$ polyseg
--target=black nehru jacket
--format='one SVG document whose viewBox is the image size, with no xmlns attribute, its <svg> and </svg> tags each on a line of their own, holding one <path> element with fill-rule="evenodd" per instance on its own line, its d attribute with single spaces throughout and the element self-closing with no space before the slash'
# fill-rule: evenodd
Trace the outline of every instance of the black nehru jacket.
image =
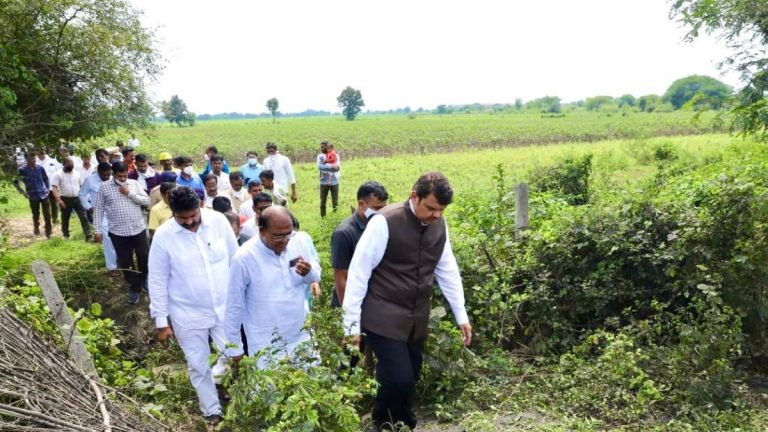
<svg viewBox="0 0 768 432">
<path fill-rule="evenodd" d="M 361 322 L 363 329 L 388 338 L 407 342 L 413 331 L 413 340 L 418 341 L 426 338 L 430 308 L 430 299 L 435 281 L 434 272 L 443 252 L 446 241 L 446 223 L 443 217 L 429 225 L 423 225 L 410 208 L 409 201 L 384 207 L 375 217 L 385 217 L 389 230 L 389 237 L 383 258 L 373 271 L 368 286 L 368 290 L 362 305 Z"/>
</svg>

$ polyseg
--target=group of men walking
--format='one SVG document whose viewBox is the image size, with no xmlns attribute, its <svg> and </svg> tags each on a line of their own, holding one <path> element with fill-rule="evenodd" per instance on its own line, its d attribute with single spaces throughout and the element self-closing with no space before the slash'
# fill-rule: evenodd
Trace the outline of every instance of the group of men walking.
<svg viewBox="0 0 768 432">
<path fill-rule="evenodd" d="M 159 342 L 165 346 L 175 337 L 186 358 L 190 380 L 196 389 L 202 414 L 212 425 L 221 421 L 223 392 L 216 384 L 228 360 L 237 363 L 243 355 L 258 356 L 257 367 L 266 368 L 277 358 L 291 356 L 300 345 L 313 343 L 304 325 L 312 295 L 316 294 L 321 277 L 321 263 L 310 235 L 298 230 L 298 223 L 286 205 L 297 200 L 296 183 L 289 160 L 270 142 L 264 166 L 258 163 L 256 152 L 247 152 L 247 163 L 233 173 L 213 145 L 206 149 L 206 169 L 198 175 L 192 170 L 190 158 L 180 157 L 167 164 L 170 155 L 162 153 L 157 169 L 148 168 L 146 156 L 123 151 L 123 160 L 109 163 L 97 154 L 98 166 L 86 179 L 69 180 L 75 162 L 67 157 L 56 183 L 57 200 L 86 217 L 82 230 L 90 238 L 89 210 L 93 213 L 93 237 L 97 241 L 109 240 L 130 287 L 129 302 L 136 305 L 144 289 L 149 291 L 150 315 L 154 318 Z M 406 201 L 387 205 L 389 196 L 384 186 L 372 180 L 357 189 L 357 209 L 334 230 L 331 245 L 334 286 L 331 306 L 343 308 L 344 325 L 349 345 L 367 344 L 376 356 L 376 378 L 380 385 L 373 412 L 375 425 L 382 429 L 401 423 L 412 428 L 417 424 L 411 405 L 422 362 L 433 285 L 437 281 L 453 312 L 467 346 L 473 335 L 465 307 L 462 284 L 443 213 L 454 193 L 446 177 L 434 171 L 419 177 Z M 332 145 L 323 141 L 317 163 L 320 178 L 321 216 L 325 217 L 327 196 L 330 192 L 334 212 L 338 207 L 340 161 Z M 20 171 L 32 209 L 36 232 L 40 220 L 35 206 L 45 211 L 51 181 L 34 155 Z M 207 361 L 211 352 L 209 337 L 220 351 L 219 359 L 212 368 Z M 73 199 L 82 199 L 79 189 L 72 197 L 76 184 L 86 191 L 79 210 Z M 146 221 L 153 219 L 151 245 Z M 280 350 L 274 350 L 275 335 L 280 336 Z"/>
</svg>

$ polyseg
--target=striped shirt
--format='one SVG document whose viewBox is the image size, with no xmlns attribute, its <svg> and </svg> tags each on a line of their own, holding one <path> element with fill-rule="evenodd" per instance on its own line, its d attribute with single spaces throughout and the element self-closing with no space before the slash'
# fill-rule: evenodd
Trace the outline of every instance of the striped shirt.
<svg viewBox="0 0 768 432">
<path fill-rule="evenodd" d="M 141 207 L 147 207 L 151 204 L 149 197 L 136 180 L 128 179 L 126 185 L 130 191 L 128 195 L 123 195 L 120 191 L 120 186 L 113 180 L 101 184 L 95 205 L 94 218 L 94 232 L 100 235 L 102 218 L 106 216 L 109 221 L 109 231 L 113 234 L 126 237 L 137 235 L 146 229 L 145 219 Z"/>
</svg>

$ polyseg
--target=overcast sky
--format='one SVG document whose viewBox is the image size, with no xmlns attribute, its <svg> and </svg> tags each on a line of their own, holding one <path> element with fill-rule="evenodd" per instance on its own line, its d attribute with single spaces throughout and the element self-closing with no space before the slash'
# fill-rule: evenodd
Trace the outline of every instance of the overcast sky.
<svg viewBox="0 0 768 432">
<path fill-rule="evenodd" d="M 682 41 L 686 30 L 669 18 L 668 0 L 503 0 L 497 1 L 407 0 L 370 1 L 358 0 L 222 0 L 218 1 L 130 0 L 144 15 L 144 25 L 155 29 L 159 47 L 166 59 L 166 71 L 152 87 L 156 100 L 164 100 L 177 93 L 194 113 L 243 112 L 264 112 L 267 98 L 278 97 L 281 112 L 297 112 L 309 109 L 337 111 L 336 98 L 346 85 L 361 90 L 368 110 L 382 110 L 404 107 L 433 109 L 437 104 L 512 103 L 518 97 L 525 101 L 546 95 L 560 96 L 566 102 L 597 95 L 662 94 L 674 80 L 692 74 L 710 75 L 736 86 L 736 75 L 721 76 L 716 64 L 729 54 L 722 44 L 708 37 L 691 44 Z"/>
</svg>

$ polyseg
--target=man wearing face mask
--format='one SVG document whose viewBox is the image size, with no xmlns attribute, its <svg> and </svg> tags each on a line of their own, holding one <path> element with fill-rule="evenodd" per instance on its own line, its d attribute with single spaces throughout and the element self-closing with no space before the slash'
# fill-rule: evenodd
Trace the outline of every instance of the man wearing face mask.
<svg viewBox="0 0 768 432">
<path fill-rule="evenodd" d="M 427 334 L 431 296 L 435 280 L 450 305 L 466 347 L 471 343 L 472 331 L 464 304 L 464 294 L 459 271 L 449 240 L 447 224 L 443 216 L 444 209 L 452 202 L 453 191 L 446 177 L 438 172 L 430 172 L 421 176 L 415 184 L 407 201 L 387 206 L 371 218 L 359 242 L 350 264 L 343 304 L 344 312 L 344 327 L 352 345 L 359 345 L 361 332 L 365 334 L 366 344 L 371 347 L 377 359 L 376 378 L 379 384 L 372 415 L 377 427 L 402 422 L 412 430 L 418 421 L 412 410 L 412 402 L 422 363 L 422 355 Z"/>
<path fill-rule="evenodd" d="M 88 220 L 87 213 L 80 200 L 79 195 L 85 180 L 78 171 L 74 169 L 75 165 L 71 157 L 67 157 L 63 163 L 63 169 L 55 173 L 51 180 L 52 190 L 62 214 L 61 227 L 63 236 L 68 239 L 70 237 L 69 224 L 70 218 L 73 210 L 77 213 L 86 241 L 90 241 L 91 235 L 90 224 Z"/>
<path fill-rule="evenodd" d="M 388 193 L 383 185 L 375 181 L 367 181 L 360 186 L 357 192 L 358 207 L 352 215 L 342 221 L 335 229 L 331 241 L 331 253 L 334 276 L 334 290 L 332 294 L 332 307 L 341 307 L 344 297 L 349 266 L 358 242 L 364 231 L 370 217 L 387 205 Z"/>
<path fill-rule="evenodd" d="M 294 204 L 297 200 L 296 183 L 295 176 L 289 158 L 279 153 L 276 144 L 270 142 L 266 144 L 266 149 L 268 156 L 264 163 L 265 170 L 271 170 L 274 174 L 274 181 L 278 184 L 284 187 L 290 186 L 291 192 L 290 199 Z"/>
<path fill-rule="evenodd" d="M 244 179 L 244 184 L 248 184 L 251 180 L 259 180 L 259 176 L 264 168 L 258 161 L 257 152 L 252 150 L 247 152 L 246 156 L 247 158 L 247 163 L 240 167 L 240 171 Z"/>
<path fill-rule="evenodd" d="M 80 200 L 93 220 L 94 206 L 98 198 L 98 194 L 103 183 L 111 180 L 112 166 L 106 162 L 100 162 L 97 167 L 97 172 L 92 174 L 87 177 L 80 191 Z M 110 276 L 114 277 L 119 275 L 117 268 L 117 257 L 116 252 L 109 236 L 102 236 L 102 242 L 103 252 L 106 266 Z M 109 224 L 108 219 L 105 215 L 102 219 L 102 232 L 109 232 Z"/>
<path fill-rule="evenodd" d="M 200 177 L 194 171 L 191 158 L 186 156 L 179 156 L 177 159 L 181 172 L 176 181 L 179 186 L 185 186 L 191 189 L 204 189 L 203 183 Z"/>
<path fill-rule="evenodd" d="M 206 166 L 204 170 L 200 174 L 200 178 L 205 178 L 213 169 L 212 163 L 212 159 L 219 154 L 217 147 L 213 145 L 211 145 L 206 148 L 204 155 L 204 159 L 206 162 Z M 225 173 L 230 174 L 230 168 L 227 161 L 224 159 L 222 159 L 223 163 L 222 170 Z"/>
<path fill-rule="evenodd" d="M 211 353 L 209 337 L 214 341 L 220 351 L 224 353 L 226 339 L 224 326 L 228 276 L 230 261 L 238 247 L 232 228 L 224 215 L 214 211 L 200 208 L 200 201 L 195 192 L 186 187 L 178 187 L 168 192 L 168 204 L 174 217 L 159 227 L 155 233 L 150 251 L 149 280 L 150 314 L 155 320 L 158 341 L 167 348 L 169 338 L 175 338 L 184 353 L 188 366 L 189 378 L 198 395 L 200 409 L 209 425 L 215 426 L 222 419 L 222 409 L 216 387 L 219 376 L 225 373 L 226 358 L 222 355 L 211 368 L 208 360 Z"/>
<path fill-rule="evenodd" d="M 116 162 L 112 164 L 113 180 L 104 182 L 100 187 L 95 206 L 94 217 L 95 241 L 102 241 L 102 219 L 106 216 L 109 221 L 109 227 L 108 234 L 115 248 L 119 265 L 123 272 L 124 277 L 130 286 L 128 304 L 138 304 L 142 290 L 146 285 L 148 271 L 147 266 L 148 252 L 149 248 L 145 220 L 141 207 L 150 206 L 150 199 L 136 180 L 128 179 L 128 166 L 123 162 Z M 136 265 L 134 265 L 134 254 L 136 258 Z"/>
</svg>

